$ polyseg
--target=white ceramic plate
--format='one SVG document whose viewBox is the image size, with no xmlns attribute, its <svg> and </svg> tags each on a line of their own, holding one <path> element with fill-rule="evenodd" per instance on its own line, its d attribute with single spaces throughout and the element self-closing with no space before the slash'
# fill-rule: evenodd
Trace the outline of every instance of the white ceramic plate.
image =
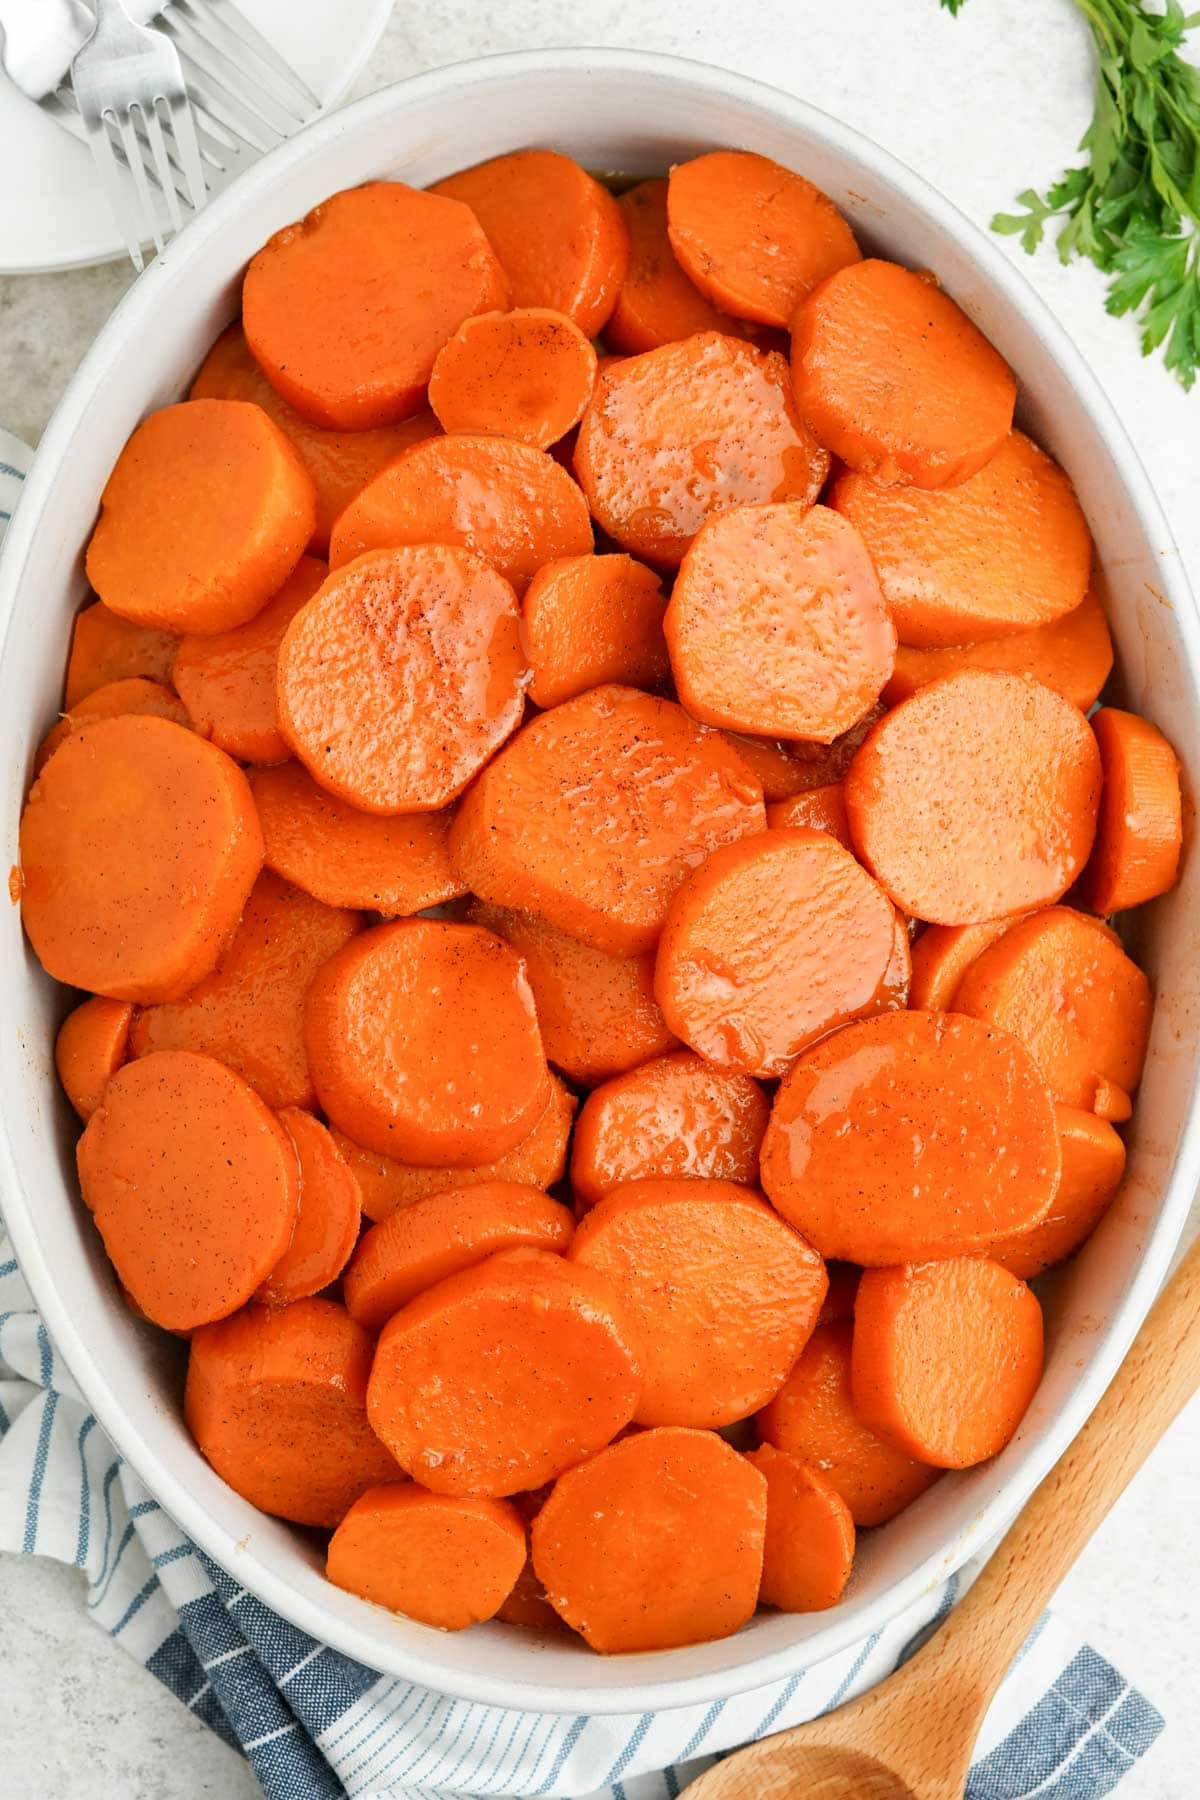
<svg viewBox="0 0 1200 1800">
<path fill-rule="evenodd" d="M 596 169 L 646 173 L 718 144 L 751 147 L 805 173 L 833 196 L 870 248 L 934 270 L 1017 370 L 1023 422 L 1069 470 L 1090 520 L 1105 574 L 1125 700 L 1150 714 L 1178 747 L 1193 794 L 1200 774 L 1200 624 L 1167 526 L 1128 438 L 1072 343 L 996 246 L 923 182 L 865 139 L 795 99 L 718 70 L 635 52 L 548 51 L 436 70 L 334 114 L 255 165 L 178 237 L 134 285 L 84 361 L 48 427 L 0 558 L 0 867 L 15 860 L 18 821 L 33 751 L 58 709 L 71 619 L 86 592 L 81 559 L 104 481 L 127 437 L 144 413 L 180 395 L 216 333 L 235 314 L 244 263 L 270 234 L 340 187 L 387 175 L 424 185 L 477 160 L 527 144 L 556 144 Z M 78 1197 L 73 1152 L 78 1126 L 54 1079 L 51 1041 L 69 998 L 36 967 L 13 907 L 0 913 L 0 1188 L 13 1241 L 48 1328 L 102 1424 L 168 1512 L 247 1588 L 312 1635 L 380 1670 L 469 1699 L 552 1711 L 608 1713 L 709 1702 L 782 1677 L 867 1635 L 960 1565 L 1005 1524 L 1069 1442 L 1108 1383 L 1159 1286 L 1200 1178 L 1200 1126 L 1195 1101 L 1200 1042 L 1200 958 L 1196 954 L 1200 856 L 1190 855 L 1180 887 L 1139 916 L 1139 951 L 1159 994 L 1147 1069 L 1130 1135 L 1128 1179 L 1101 1229 L 1048 1295 L 1046 1378 L 1016 1438 L 994 1462 L 943 1480 L 889 1527 L 865 1534 L 845 1600 L 829 1613 L 801 1616 L 764 1612 L 733 1638 L 668 1652 L 601 1659 L 578 1644 L 498 1624 L 444 1635 L 328 1586 L 317 1541 L 253 1510 L 212 1473 L 189 1439 L 179 1411 L 182 1347 L 134 1320 L 120 1301 L 104 1252 Z"/>
<path fill-rule="evenodd" d="M 128 253 L 119 229 L 114 223 L 87 149 L 9 82 L 0 69 L 0 140 L 4 153 L 4 175 L 0 183 L 0 273 L 34 273 L 84 266 L 123 257 Z M 282 53 L 327 108 L 337 102 L 350 86 L 377 42 L 392 8 L 392 0 L 336 0 L 336 4 L 314 4 L 302 0 L 238 0 L 244 14 Z"/>
</svg>

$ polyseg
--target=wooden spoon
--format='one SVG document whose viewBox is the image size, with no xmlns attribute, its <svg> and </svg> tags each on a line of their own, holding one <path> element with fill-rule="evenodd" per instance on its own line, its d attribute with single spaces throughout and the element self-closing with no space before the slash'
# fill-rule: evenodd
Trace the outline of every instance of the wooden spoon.
<svg viewBox="0 0 1200 1800">
<path fill-rule="evenodd" d="M 972 1751 L 985 1713 L 1008 1668 L 1051 1597 L 1099 1525 L 1200 1383 L 1200 1243 L 1196 1244 L 1162 1293 L 1107 1392 L 1075 1440 L 1034 1494 L 976 1582 L 928 1644 L 886 1682 L 831 1714 L 746 1747 L 711 1768 L 687 1789 L 687 1800 L 936 1800 L 962 1800 Z"/>
</svg>

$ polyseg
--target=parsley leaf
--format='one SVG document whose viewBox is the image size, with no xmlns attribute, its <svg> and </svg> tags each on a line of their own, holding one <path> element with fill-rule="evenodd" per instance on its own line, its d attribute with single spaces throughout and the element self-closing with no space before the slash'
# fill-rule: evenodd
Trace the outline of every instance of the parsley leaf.
<svg viewBox="0 0 1200 1800">
<path fill-rule="evenodd" d="M 1068 170 L 1043 193 L 1028 188 L 1017 197 L 1018 211 L 996 214 L 991 227 L 1001 234 L 1019 237 L 1026 252 L 1034 253 L 1051 231 L 1062 262 L 1085 257 L 1110 277 L 1106 308 L 1115 315 L 1132 314 L 1140 323 L 1143 354 L 1162 352 L 1164 363 L 1187 390 L 1200 370 L 1200 70 L 1179 54 L 1188 32 L 1200 24 L 1200 13 L 1185 13 L 1178 0 L 1166 0 L 1162 11 L 1151 10 L 1146 0 L 1073 0 L 1090 25 L 1097 52 L 1097 76 L 1093 117 L 1079 145 L 1087 161 Z M 966 0 L 939 0 L 943 7 L 956 15 Z"/>
</svg>

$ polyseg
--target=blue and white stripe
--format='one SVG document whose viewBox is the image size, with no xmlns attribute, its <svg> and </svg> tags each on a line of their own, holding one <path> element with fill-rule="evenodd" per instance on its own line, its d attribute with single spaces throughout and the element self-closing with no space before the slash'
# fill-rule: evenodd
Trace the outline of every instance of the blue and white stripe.
<svg viewBox="0 0 1200 1800">
<path fill-rule="evenodd" d="M 384 1677 L 321 1645 L 268 1609 L 188 1542 L 115 1452 L 56 1354 L 0 1229 L 0 1549 L 52 1557 L 86 1571 L 91 1615 L 198 1717 L 246 1755 L 269 1800 L 418 1800 L 590 1796 L 598 1800 L 674 1800 L 713 1759 L 742 1743 L 815 1716 L 888 1675 L 950 1607 L 970 1571 L 852 1651 L 735 1700 L 655 1714 L 563 1718 L 474 1705 Z M 1113 1791 L 1164 1728 L 1156 1709 L 1089 1646 L 1080 1647 L 1050 1618 L 1030 1638 L 987 1718 L 966 1800 L 1097 1800 Z M 0 431 L 0 514 L 12 513 L 28 452 Z"/>
</svg>

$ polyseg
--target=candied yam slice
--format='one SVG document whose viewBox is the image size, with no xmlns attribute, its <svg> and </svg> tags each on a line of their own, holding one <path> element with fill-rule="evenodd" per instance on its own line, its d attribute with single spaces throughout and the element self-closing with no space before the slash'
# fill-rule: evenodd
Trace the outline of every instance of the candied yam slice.
<svg viewBox="0 0 1200 1800">
<path fill-rule="evenodd" d="M 524 958 L 547 1059 L 573 1081 L 589 1088 L 676 1048 L 678 1040 L 667 1026 L 654 995 L 654 955 L 619 957 L 571 938 L 535 914 L 473 902 L 469 915 L 472 921 L 506 940 Z"/>
<path fill-rule="evenodd" d="M 1040 1305 L 1029 1288 L 1000 1265 L 982 1256 L 865 1271 L 856 1300 L 852 1369 L 854 1404 L 868 1426 L 902 1451 L 940 1468 L 968 1468 L 1000 1452 L 1015 1433 L 1039 1385 L 1043 1362 L 1043 1325 Z"/>
<path fill-rule="evenodd" d="M 577 1205 L 587 1208 L 620 1184 L 651 1177 L 709 1178 L 751 1187 L 757 1185 L 760 1148 L 770 1109 L 761 1087 L 749 1077 L 718 1070 L 687 1049 L 650 1061 L 594 1090 L 581 1109 L 572 1145 L 571 1179 Z"/>
<path fill-rule="evenodd" d="M 429 386 L 429 405 L 446 432 L 480 433 L 509 438 L 546 450 L 577 425 L 591 396 L 596 373 L 596 353 L 590 341 L 566 315 L 545 307 L 479 314 L 465 321 L 437 354 Z"/>
<path fill-rule="evenodd" d="M 108 1082 L 127 1059 L 129 1032 L 134 1009 L 128 1002 L 91 996 L 74 1009 L 63 1022 L 56 1037 L 55 1062 L 61 1084 L 77 1113 L 86 1121 L 98 1107 Z"/>
<path fill-rule="evenodd" d="M 312 478 L 316 493 L 316 517 L 309 550 L 317 556 L 327 555 L 332 524 L 358 492 L 386 466 L 411 445 L 439 432 L 440 426 L 431 412 L 423 410 L 397 424 L 344 431 L 327 429 L 303 417 L 273 387 L 249 350 L 240 321 L 233 323 L 214 343 L 189 390 L 189 398 L 249 400 L 261 407 L 289 438 Z"/>
<path fill-rule="evenodd" d="M 371 552 L 336 570 L 290 623 L 280 647 L 275 681 L 280 734 L 320 784 L 363 811 L 385 814 L 438 810 L 454 798 L 520 722 L 526 674 L 516 599 L 509 584 L 472 552 L 435 544 Z"/>
<path fill-rule="evenodd" d="M 671 899 L 688 872 L 721 844 L 764 829 L 761 793 L 736 753 L 720 735 L 696 724 L 674 703 L 612 684 L 581 695 L 532 720 L 482 772 L 459 806 L 450 839 L 451 859 L 462 880 L 483 900 L 539 913 L 566 933 L 617 955 L 636 955 L 654 946 Z"/>
<path fill-rule="evenodd" d="M 437 352 L 467 316 L 508 304 L 508 282 L 476 216 L 462 203 L 395 182 L 369 182 L 333 195 L 301 219 L 279 231 L 252 257 L 243 284 L 243 327 L 251 352 L 275 389 L 307 419 L 328 429 L 357 430 L 399 423 L 420 409 Z"/>
<path fill-rule="evenodd" d="M 276 674 L 280 647 L 291 620 L 321 586 L 328 573 L 325 564 L 305 554 L 273 599 L 249 622 L 230 631 L 206 636 L 185 636 L 180 643 L 172 677 L 186 710 L 183 719 L 237 760 L 263 764 L 282 763 L 290 751 L 278 728 L 276 705 Z"/>
<path fill-rule="evenodd" d="M 366 1398 L 373 1348 L 371 1339 L 335 1302 L 312 1297 L 281 1308 L 250 1307 L 193 1335 L 183 1409 L 190 1432 L 216 1473 L 240 1495 L 265 1512 L 311 1527 L 334 1528 L 360 1496 L 377 1485 L 402 1480 L 402 1470 L 371 1430 L 366 1417 Z"/>
<path fill-rule="evenodd" d="M 134 624 L 163 632 L 223 633 L 253 618 L 288 577 L 313 534 L 317 506 L 312 480 L 288 438 L 260 407 L 243 401 L 191 400 L 157 410 L 140 423 L 124 446 L 101 495 L 100 516 L 85 553 L 88 578 L 109 609 Z"/>
<path fill-rule="evenodd" d="M 379 1337 L 368 1393 L 368 1414 L 373 1427 L 405 1469 L 437 1493 L 505 1496 L 536 1487 L 601 1449 L 633 1416 L 640 1390 L 640 1351 L 635 1326 L 617 1292 L 603 1276 L 540 1249 L 508 1250 L 449 1277 L 419 1295 L 390 1319 Z"/>
<path fill-rule="evenodd" d="M 33 769 L 35 777 L 64 740 L 91 720 L 136 715 L 162 718 L 186 727 L 192 726 L 193 721 L 181 699 L 164 684 L 140 677 L 131 677 L 114 681 L 94 690 L 60 718 L 47 734 L 35 753 Z"/>
<path fill-rule="evenodd" d="M 414 917 L 374 927 L 329 959 L 311 982 L 305 1005 L 305 1036 L 312 1075 L 323 1110 L 337 1126 L 367 1148 L 415 1162 L 472 1165 L 500 1157 L 520 1144 L 544 1110 L 551 1090 L 533 1000 L 521 958 L 502 940 L 475 926 Z"/>
<path fill-rule="evenodd" d="M 531 1559 L 527 1556 L 524 1566 L 513 1589 L 494 1616 L 505 1623 L 536 1630 L 543 1634 L 565 1635 L 568 1629 L 546 1598 L 545 1591 L 534 1570 Z"/>
<path fill-rule="evenodd" d="M 300 1185 L 295 1152 L 287 1132 L 241 1078 L 213 1059 L 186 1051 L 168 1051 L 126 1064 L 109 1083 L 78 1144 L 77 1159 L 82 1189 L 117 1275 L 145 1317 L 167 1329 L 184 1330 L 226 1317 L 245 1304 L 288 1248 L 296 1221 Z"/>
<path fill-rule="evenodd" d="M 746 320 L 736 319 L 712 304 L 689 279 L 677 260 L 668 235 L 668 182 L 664 177 L 642 181 L 616 197 L 629 232 L 631 247 L 630 266 L 605 329 L 605 341 L 624 354 L 636 354 L 707 331 L 718 331 L 730 336 L 755 338 L 761 329 Z"/>
<path fill-rule="evenodd" d="M 849 1506 L 829 1481 L 795 1458 L 766 1444 L 746 1455 L 767 1481 L 767 1525 L 760 1602 L 790 1612 L 824 1611 L 837 1603 L 850 1576 L 855 1547 L 855 1528 Z"/>
<path fill-rule="evenodd" d="M 441 180 L 431 191 L 465 203 L 480 222 L 511 284 L 512 304 L 519 307 L 549 307 L 568 315 L 589 339 L 602 330 L 613 307 L 629 263 L 629 239 L 619 208 L 610 192 L 569 157 L 547 149 L 527 149 L 503 155 Z"/>
<path fill-rule="evenodd" d="M 1092 1109 L 1101 1081 L 1130 1093 L 1138 1086 L 1145 1058 L 1153 1005 L 1151 987 L 1143 971 L 1128 957 L 1116 936 L 1098 921 L 1067 907 L 1052 907 L 1017 922 L 972 962 L 954 994 L 954 1009 L 1019 1038 L 1026 1045 L 1055 1098 L 1068 1105 Z"/>
<path fill-rule="evenodd" d="M 839 781 L 809 789 L 768 806 L 767 813 L 768 829 L 785 828 L 821 831 L 834 838 L 848 850 L 852 848 L 842 786 Z"/>
<path fill-rule="evenodd" d="M 808 180 L 769 158 L 744 150 L 715 150 L 672 167 L 667 202 L 670 244 L 683 270 L 710 301 L 730 314 L 787 330 L 807 294 L 837 271 L 861 259 L 851 228 L 828 197 Z"/>
<path fill-rule="evenodd" d="M 927 926 L 912 947 L 912 977 L 909 1000 L 914 1009 L 937 1011 L 956 1010 L 955 995 L 965 974 L 978 957 L 1013 925 L 1014 919 L 1004 918 L 965 926 Z"/>
<path fill-rule="evenodd" d="M 302 764 L 293 760 L 278 766 L 248 771 L 248 776 L 263 835 L 266 866 L 297 887 L 329 906 L 359 908 L 390 916 L 408 915 L 462 896 L 466 889 L 453 872 L 448 855 L 449 810 L 395 815 L 367 814 L 315 783 Z"/>
<path fill-rule="evenodd" d="M 344 1278 L 343 1289 L 348 1312 L 366 1328 L 377 1333 L 402 1306 L 443 1279 L 508 1248 L 536 1248 L 564 1253 L 572 1240 L 573 1222 L 568 1209 L 536 1188 L 503 1181 L 488 1181 L 436 1193 L 394 1212 L 363 1235 Z"/>
<path fill-rule="evenodd" d="M 278 1116 L 290 1139 L 297 1158 L 300 1178 L 299 1209 L 290 1244 L 261 1287 L 257 1297 L 269 1305 L 284 1305 L 318 1294 L 341 1276 L 357 1243 L 361 1221 L 361 1203 L 357 1181 L 324 1124 L 302 1108 L 286 1108 Z"/>
<path fill-rule="evenodd" d="M 725 1182 L 651 1179 L 628 1183 L 605 1197 L 582 1220 L 569 1253 L 572 1261 L 607 1275 L 632 1311 L 643 1350 L 643 1387 L 634 1420 L 643 1425 L 723 1426 L 743 1418 L 765 1403 L 781 1386 L 816 1323 L 827 1285 L 823 1262 L 816 1252 L 752 1191 Z"/>
<path fill-rule="evenodd" d="M 844 792 L 852 838 L 859 855 L 899 907 L 911 916 L 933 924 L 975 924 L 1018 913 L 1060 899 L 1085 866 L 1092 846 L 1100 796 L 1100 755 L 1088 722 L 1070 702 L 1028 677 L 968 669 L 931 683 L 883 717 L 873 728 L 848 769 Z"/>
<path fill-rule="evenodd" d="M 1016 1276 L 1027 1281 L 1070 1256 L 1087 1240 L 1114 1198 L 1124 1172 L 1126 1157 L 1125 1145 L 1111 1123 L 1084 1110 L 1058 1105 L 1055 1109 L 1062 1156 L 1062 1177 L 1049 1215 L 1038 1225 L 993 1241 L 987 1253 Z"/>
<path fill-rule="evenodd" d="M 564 1083 L 551 1074 L 549 1101 L 533 1127 L 514 1149 L 489 1164 L 470 1167 L 406 1164 L 366 1149 L 333 1127 L 334 1139 L 358 1180 L 365 1218 L 378 1221 L 433 1194 L 485 1182 L 498 1181 L 513 1182 L 548 1190 L 564 1175 L 572 1122 L 578 1102 Z"/>
<path fill-rule="evenodd" d="M 518 1511 L 507 1501 L 435 1495 L 410 1482 L 373 1488 L 356 1500 L 335 1530 L 326 1557 L 326 1577 L 335 1585 L 373 1603 L 444 1630 L 458 1630 L 493 1617 L 513 1589 L 526 1561 L 526 1531 Z"/>
<path fill-rule="evenodd" d="M 1124 1089 L 1103 1076 L 1096 1080 L 1092 1101 L 1092 1111 L 1098 1118 L 1115 1122 L 1125 1122 L 1132 1116 L 1133 1104 L 1131 1095 Z"/>
<path fill-rule="evenodd" d="M 587 503 L 575 480 L 553 457 L 531 445 L 483 435 L 460 433 L 419 443 L 387 467 L 354 498 L 335 524 L 330 541 L 330 565 L 335 569 L 370 550 L 441 543 L 472 552 L 489 564 L 521 596 L 540 567 L 556 559 L 591 553 L 594 541 Z"/>
<path fill-rule="evenodd" d="M 593 398 L 581 422 L 574 465 L 595 520 L 620 547 L 659 566 L 676 566 L 704 521 L 736 504 L 789 500 L 813 503 L 828 472 L 828 458 L 802 422 L 791 393 L 786 364 L 782 357 L 714 330 L 608 366 L 598 377 Z"/>
<path fill-rule="evenodd" d="M 803 1047 L 870 1005 L 893 957 L 897 931 L 895 910 L 881 888 L 846 849 L 820 830 L 777 828 L 716 850 L 684 883 L 673 900 L 658 947 L 654 988 L 669 1028 L 714 1066 L 760 1077 L 782 1075 Z"/>
<path fill-rule="evenodd" d="M 869 556 L 856 530 L 829 508 L 790 502 L 731 508 L 705 523 L 684 556 L 666 613 L 665 627 L 677 692 L 686 709 L 705 723 L 766 735 L 828 744 L 858 722 L 876 701 L 892 669 L 897 637 Z"/>
<path fill-rule="evenodd" d="M 843 471 L 832 485 L 831 504 L 858 528 L 869 551 L 901 643 L 923 649 L 994 642 L 992 654 L 958 651 L 942 673 L 961 666 L 1008 668 L 1059 684 L 1041 673 L 1040 662 L 1064 655 L 1103 667 L 1107 633 L 1102 617 L 1086 614 L 1087 635 L 1060 633 L 1031 641 L 1026 635 L 1070 618 L 1085 600 L 1092 554 L 1091 535 L 1068 476 L 1035 443 L 1014 430 L 980 471 L 957 487 L 931 492 Z M 1005 648 L 1006 640 L 1018 634 L 1024 642 Z"/>
<path fill-rule="evenodd" d="M 627 555 L 575 556 L 546 564 L 536 573 L 523 598 L 522 613 L 524 640 L 532 671 L 529 696 L 540 708 L 551 708 L 593 687 L 613 682 L 650 690 L 665 686 L 671 672 L 663 628 L 665 607 L 659 575 Z"/>
<path fill-rule="evenodd" d="M 663 1650 L 727 1637 L 749 1621 L 758 1599 L 766 1524 L 767 1488 L 762 1474 L 714 1433 L 667 1427 L 627 1437 L 561 1477 L 532 1525 L 532 1557 L 536 1572 L 557 1612 L 596 1650 L 605 1653 Z"/>
<path fill-rule="evenodd" d="M 99 687 L 131 678 L 142 678 L 165 684 L 170 682 L 179 640 L 176 634 L 138 625 L 113 613 L 101 600 L 83 608 L 75 617 L 65 684 L 64 705 L 68 712 Z"/>
<path fill-rule="evenodd" d="M 856 1527 L 884 1525 L 924 1493 L 937 1479 L 938 1471 L 889 1444 L 869 1429 L 854 1407 L 851 1385 L 852 1322 L 849 1316 L 818 1324 L 784 1385 L 755 1419 L 759 1440 L 818 1470 L 847 1504 Z"/>
<path fill-rule="evenodd" d="M 363 922 L 359 913 L 328 907 L 264 870 L 248 897 L 244 912 L 218 966 L 179 1000 L 142 1008 L 135 1020 L 130 1035 L 130 1053 L 135 1057 L 172 1049 L 192 1050 L 213 1057 L 235 1070 L 272 1108 L 311 1107 L 316 1098 L 304 1043 L 304 1004 L 310 984 L 321 966 L 359 932 Z"/>
<path fill-rule="evenodd" d="M 1166 738 L 1147 719 L 1115 708 L 1099 708 L 1090 721 L 1100 750 L 1103 780 L 1096 844 L 1081 884 L 1081 894 L 1094 912 L 1107 915 L 1139 905 L 1170 890 L 1178 878 L 1183 835 L 1179 758 Z"/>
<path fill-rule="evenodd" d="M 908 1005 L 912 971 L 912 961 L 908 919 L 896 909 L 894 916 L 894 927 L 891 954 L 883 975 L 870 1001 L 859 1012 L 858 1016 L 868 1017 L 880 1012 L 902 1009 Z"/>
<path fill-rule="evenodd" d="M 780 1084 L 762 1148 L 762 1184 L 776 1208 L 826 1257 L 874 1266 L 982 1251 L 997 1234 L 1034 1225 L 1048 1215 L 1060 1176 L 1061 1162 L 1052 1101 L 1028 1051 L 1016 1038 L 957 1014 L 892 1011 L 849 1024 L 804 1052 Z"/>
<path fill-rule="evenodd" d="M 262 839 L 248 783 L 239 768 L 220 750 L 174 722 L 143 715 L 94 720 L 67 738 L 36 779 L 21 817 L 20 844 L 22 922 L 40 962 L 60 982 L 108 997 L 148 1003 L 181 997 L 214 967 L 234 930 L 262 863 Z"/>
<path fill-rule="evenodd" d="M 898 645 L 893 673 L 882 694 L 886 703 L 893 706 L 933 680 L 967 667 L 987 669 L 1031 676 L 1062 695 L 1087 714 L 1094 705 L 1113 667 L 1113 648 L 1104 611 L 1094 590 L 1089 590 L 1080 604 L 1057 620 L 1000 638 L 943 648 L 921 649 L 904 644 Z"/>
<path fill-rule="evenodd" d="M 801 413 L 818 440 L 850 467 L 884 480 L 940 489 L 969 479 L 994 456 L 1011 428 L 1017 385 L 1005 361 L 960 308 L 932 279 L 887 261 L 870 259 L 850 264 L 830 276 L 803 302 L 792 325 L 792 372 Z"/>
</svg>

